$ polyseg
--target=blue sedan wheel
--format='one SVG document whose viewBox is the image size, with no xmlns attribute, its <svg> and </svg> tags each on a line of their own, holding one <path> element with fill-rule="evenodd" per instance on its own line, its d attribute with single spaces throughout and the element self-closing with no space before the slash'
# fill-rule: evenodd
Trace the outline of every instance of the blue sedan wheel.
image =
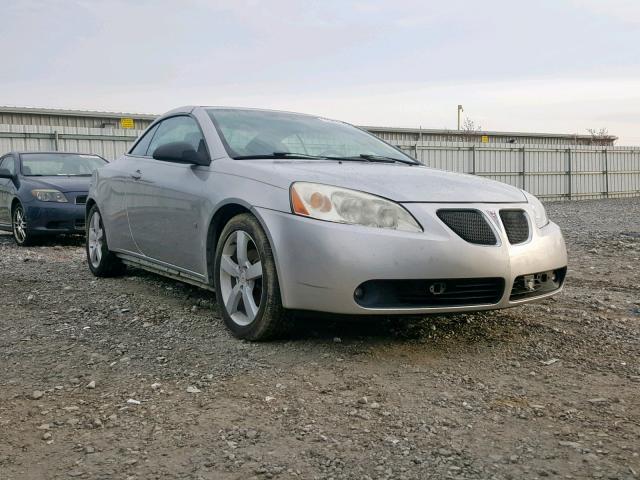
<svg viewBox="0 0 640 480">
<path fill-rule="evenodd" d="M 18 246 L 27 246 L 33 244 L 33 236 L 28 232 L 25 211 L 21 204 L 17 204 L 13 211 L 12 220 L 12 227 L 14 239 Z"/>
</svg>

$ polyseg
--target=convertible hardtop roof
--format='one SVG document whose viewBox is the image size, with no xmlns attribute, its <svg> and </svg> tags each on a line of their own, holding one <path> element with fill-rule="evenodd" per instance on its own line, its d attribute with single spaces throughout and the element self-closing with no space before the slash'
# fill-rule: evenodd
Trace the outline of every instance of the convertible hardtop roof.
<svg viewBox="0 0 640 480">
<path fill-rule="evenodd" d="M 181 113 L 190 113 L 197 108 L 219 110 L 229 110 L 252 111 L 264 112 L 285 113 L 320 118 L 325 118 L 323 116 L 297 112 L 282 110 L 258 108 L 230 106 L 224 106 L 190 105 L 178 107 L 167 112 L 160 117 L 164 117 Z"/>
</svg>

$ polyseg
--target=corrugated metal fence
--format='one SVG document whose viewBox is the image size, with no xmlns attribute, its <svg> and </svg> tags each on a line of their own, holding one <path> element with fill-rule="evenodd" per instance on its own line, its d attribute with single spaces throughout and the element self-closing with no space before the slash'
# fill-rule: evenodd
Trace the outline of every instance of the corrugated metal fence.
<svg viewBox="0 0 640 480">
<path fill-rule="evenodd" d="M 428 166 L 445 170 L 473 174 L 500 181 L 524 189 L 546 200 L 556 200 L 640 196 L 640 147 L 628 147 L 565 146 L 467 143 L 459 142 L 426 142 L 416 141 L 391 132 L 381 132 L 377 134 Z M 140 132 L 133 130 L 69 127 L 53 127 L 29 125 L 0 125 L 0 154 L 13 150 L 48 151 L 64 151 L 84 153 L 97 153 L 110 161 L 125 152 Z"/>
<path fill-rule="evenodd" d="M 477 175 L 509 184 L 526 190 L 544 200 L 586 199 L 640 196 L 640 148 L 625 147 L 549 146 L 518 146 L 511 144 L 475 144 L 451 142 L 426 142 L 419 145 L 398 145 L 401 149 L 427 166 L 452 171 Z"/>
</svg>

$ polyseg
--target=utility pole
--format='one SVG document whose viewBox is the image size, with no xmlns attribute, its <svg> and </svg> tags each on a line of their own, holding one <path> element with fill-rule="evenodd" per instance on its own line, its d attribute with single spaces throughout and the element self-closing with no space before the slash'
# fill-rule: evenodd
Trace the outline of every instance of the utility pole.
<svg viewBox="0 0 640 480">
<path fill-rule="evenodd" d="M 457 130 L 460 131 L 461 125 L 461 112 L 463 112 L 463 106 L 459 104 L 457 108 Z"/>
</svg>

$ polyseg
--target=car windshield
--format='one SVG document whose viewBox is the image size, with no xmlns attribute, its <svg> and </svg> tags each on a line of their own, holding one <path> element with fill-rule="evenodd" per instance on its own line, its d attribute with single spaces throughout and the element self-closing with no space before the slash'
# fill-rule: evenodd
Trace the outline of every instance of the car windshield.
<svg viewBox="0 0 640 480">
<path fill-rule="evenodd" d="M 297 158 L 318 158 L 355 159 L 363 161 L 398 161 L 408 163 L 415 163 L 415 161 L 397 149 L 385 143 L 376 137 L 351 125 L 342 122 L 300 114 L 270 111 L 232 109 L 208 109 L 207 111 L 221 136 L 228 154 L 234 158 L 268 158 L 276 157 Z"/>
<path fill-rule="evenodd" d="M 75 154 L 53 153 L 30 153 L 21 155 L 22 167 L 22 174 L 26 176 L 89 176 L 98 168 L 105 165 L 106 161 L 100 157 L 95 155 Z"/>
</svg>

